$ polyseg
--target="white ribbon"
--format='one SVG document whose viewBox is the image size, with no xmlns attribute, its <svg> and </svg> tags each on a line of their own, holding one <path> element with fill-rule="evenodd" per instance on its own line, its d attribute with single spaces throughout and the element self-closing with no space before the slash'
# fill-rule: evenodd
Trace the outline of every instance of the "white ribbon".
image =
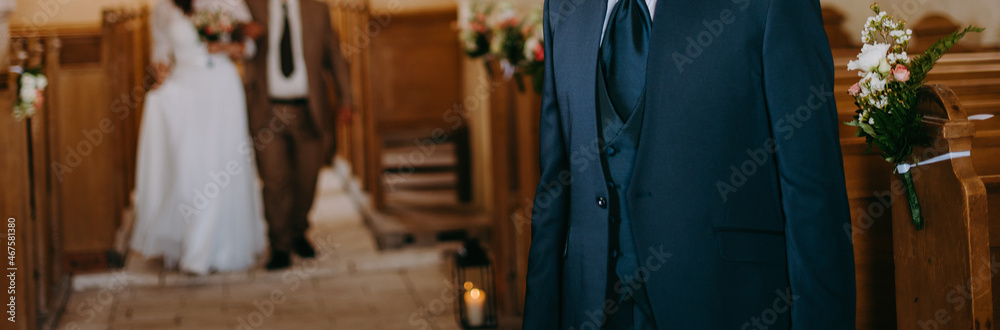
<svg viewBox="0 0 1000 330">
<path fill-rule="evenodd" d="M 901 164 L 897 166 L 897 172 L 901 174 L 906 173 L 912 168 L 921 165 L 927 165 L 943 161 L 948 160 L 971 156 L 971 151 L 962 151 L 960 152 L 952 152 L 945 154 L 926 160 L 918 162 L 916 165 L 910 164 Z"/>
<path fill-rule="evenodd" d="M 515 72 L 516 68 L 515 66 L 511 64 L 508 60 L 505 59 L 500 61 L 500 65 L 503 72 L 503 75 L 506 80 L 510 80 L 513 76 Z"/>
<path fill-rule="evenodd" d="M 948 160 L 965 157 L 971 157 L 971 151 L 963 151 L 961 152 L 952 152 L 945 154 L 923 161 L 917 163 L 916 165 L 912 164 L 901 164 L 897 166 L 897 172 L 901 174 L 906 173 L 914 167 L 921 165 L 926 165 Z M 974 120 L 978 121 L 985 120 L 995 117 L 993 114 L 981 114 L 979 115 L 968 116 L 968 120 Z"/>
</svg>

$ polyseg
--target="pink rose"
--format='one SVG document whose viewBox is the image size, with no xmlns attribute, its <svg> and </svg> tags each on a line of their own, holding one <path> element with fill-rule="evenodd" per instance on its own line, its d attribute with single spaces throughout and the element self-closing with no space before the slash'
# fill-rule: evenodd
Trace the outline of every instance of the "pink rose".
<svg viewBox="0 0 1000 330">
<path fill-rule="evenodd" d="M 900 82 L 904 82 L 908 81 L 910 77 L 910 73 L 908 69 L 903 65 L 896 65 L 894 69 L 892 70 L 892 74 L 895 79 Z"/>
<path fill-rule="evenodd" d="M 853 96 L 857 96 L 860 92 L 861 91 L 860 87 L 858 83 L 855 83 L 854 85 L 849 88 L 848 93 Z"/>
<path fill-rule="evenodd" d="M 34 105 L 36 109 L 41 109 L 43 104 L 44 104 L 44 92 L 41 90 L 36 90 L 36 99 Z"/>
</svg>

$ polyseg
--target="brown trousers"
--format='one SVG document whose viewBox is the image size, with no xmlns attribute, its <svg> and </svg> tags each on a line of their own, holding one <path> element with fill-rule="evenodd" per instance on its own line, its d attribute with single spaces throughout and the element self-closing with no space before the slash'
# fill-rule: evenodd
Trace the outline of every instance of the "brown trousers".
<svg viewBox="0 0 1000 330">
<path fill-rule="evenodd" d="M 267 125 L 255 132 L 256 154 L 258 168 L 263 184 L 264 213 L 269 226 L 268 234 L 272 248 L 279 251 L 290 252 L 295 239 L 304 236 L 309 224 L 307 217 L 315 196 L 318 174 L 324 162 L 325 147 L 311 120 L 308 103 L 296 104 L 272 103 L 267 109 L 272 109 Z"/>
</svg>

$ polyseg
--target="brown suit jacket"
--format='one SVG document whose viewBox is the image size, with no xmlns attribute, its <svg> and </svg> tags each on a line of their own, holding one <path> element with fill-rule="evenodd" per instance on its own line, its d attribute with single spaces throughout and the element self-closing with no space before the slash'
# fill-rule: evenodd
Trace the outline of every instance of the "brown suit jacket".
<svg viewBox="0 0 1000 330">
<path fill-rule="evenodd" d="M 341 53 L 339 37 L 332 27 L 329 8 L 325 3 L 315 0 L 299 0 L 302 29 L 302 49 L 307 72 L 309 89 L 308 96 L 311 119 L 316 132 L 328 139 L 333 139 L 336 117 L 333 112 L 339 107 L 352 105 L 349 68 Z M 252 135 L 266 127 L 271 116 L 267 76 L 268 32 L 257 41 L 257 55 L 247 61 L 245 74 L 248 116 Z M 255 21 L 267 29 L 269 25 L 269 0 L 247 0 L 247 4 Z M 331 108 L 331 101 L 328 93 L 331 89 L 335 93 L 337 108 Z"/>
</svg>

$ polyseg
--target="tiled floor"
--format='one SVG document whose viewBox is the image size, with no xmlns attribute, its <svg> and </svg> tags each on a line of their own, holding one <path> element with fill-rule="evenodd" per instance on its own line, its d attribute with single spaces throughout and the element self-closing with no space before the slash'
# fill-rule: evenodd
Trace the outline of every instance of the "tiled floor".
<svg viewBox="0 0 1000 330">
<path fill-rule="evenodd" d="M 375 242 L 333 171 L 325 170 L 322 174 L 318 199 L 312 215 L 313 225 L 309 234 L 320 254 L 313 260 L 295 260 L 292 269 L 270 272 L 259 269 L 247 272 L 194 277 L 162 270 L 154 263 L 134 259 L 120 272 L 77 276 L 74 280 L 75 291 L 71 296 L 60 322 L 59 329 L 330 329 L 457 329 L 453 313 L 454 298 L 444 256 L 457 245 L 451 244 L 391 251 L 377 251 Z"/>
</svg>

